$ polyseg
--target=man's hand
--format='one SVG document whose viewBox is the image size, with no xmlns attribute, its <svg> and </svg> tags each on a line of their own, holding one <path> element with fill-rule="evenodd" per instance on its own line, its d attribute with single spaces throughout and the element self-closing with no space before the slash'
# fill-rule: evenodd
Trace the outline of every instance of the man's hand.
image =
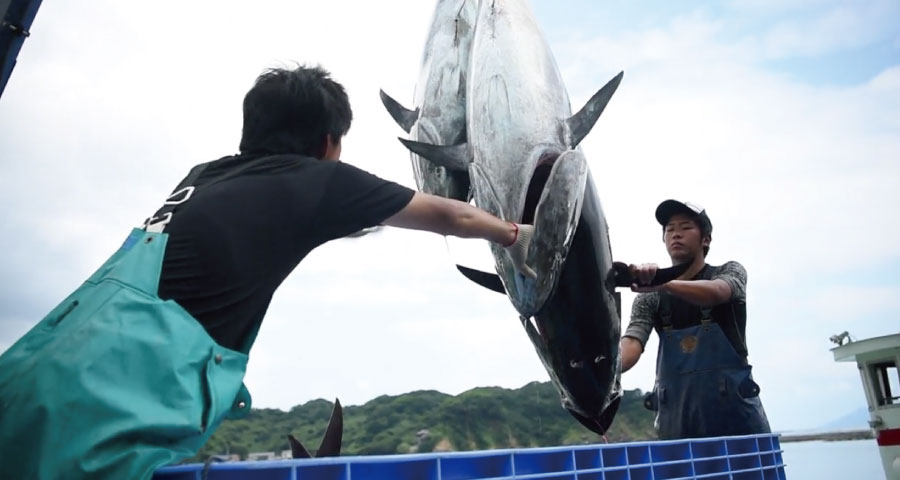
<svg viewBox="0 0 900 480">
<path fill-rule="evenodd" d="M 526 264 L 528 250 L 534 230 L 532 225 L 513 224 L 517 228 L 516 237 L 511 244 L 505 247 L 511 258 L 515 267 L 524 275 L 532 279 L 537 277 L 536 273 Z"/>
<path fill-rule="evenodd" d="M 642 293 L 647 293 L 662 290 L 664 285 L 650 286 L 650 284 L 654 278 L 658 269 L 658 265 L 654 263 L 647 263 L 649 264 L 634 265 L 636 264 L 629 265 L 629 271 L 632 277 L 635 279 L 636 283 L 632 284 L 631 288 L 633 292 Z"/>
</svg>

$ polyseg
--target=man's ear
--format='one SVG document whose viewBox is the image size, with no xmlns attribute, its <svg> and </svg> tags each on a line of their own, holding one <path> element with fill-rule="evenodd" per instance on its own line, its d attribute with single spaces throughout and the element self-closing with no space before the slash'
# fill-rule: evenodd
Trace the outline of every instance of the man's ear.
<svg viewBox="0 0 900 480">
<path fill-rule="evenodd" d="M 702 240 L 702 246 L 705 247 L 709 247 L 711 242 L 711 236 L 709 235 L 705 236 L 704 236 Z"/>
</svg>

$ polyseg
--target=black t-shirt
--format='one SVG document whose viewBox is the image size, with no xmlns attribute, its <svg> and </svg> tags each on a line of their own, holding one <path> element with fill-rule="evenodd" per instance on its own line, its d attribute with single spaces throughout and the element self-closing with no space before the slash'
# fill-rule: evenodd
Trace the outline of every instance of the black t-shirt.
<svg viewBox="0 0 900 480">
<path fill-rule="evenodd" d="M 169 235 L 158 292 L 161 298 L 174 300 L 196 318 L 220 345 L 239 351 L 248 334 L 262 321 L 274 291 L 308 253 L 321 244 L 379 224 L 404 208 L 412 198 L 414 191 L 392 182 L 387 181 L 347 164 L 294 155 L 226 157 L 210 163 L 193 184 L 196 188 L 189 200 L 178 206 L 163 232 Z"/>
</svg>

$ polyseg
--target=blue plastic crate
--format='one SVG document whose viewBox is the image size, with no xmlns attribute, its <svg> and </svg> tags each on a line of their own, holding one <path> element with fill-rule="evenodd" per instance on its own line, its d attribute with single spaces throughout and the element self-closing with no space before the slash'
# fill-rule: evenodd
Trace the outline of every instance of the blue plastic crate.
<svg viewBox="0 0 900 480">
<path fill-rule="evenodd" d="M 756 435 L 737 437 L 542 448 L 379 456 L 351 456 L 319 459 L 218 463 L 211 464 L 207 476 L 208 480 L 513 480 L 669 480 L 692 479 L 725 480 L 786 480 L 783 458 L 778 435 Z M 158 480 L 202 480 L 203 464 L 191 464 L 160 469 L 153 478 Z"/>
</svg>

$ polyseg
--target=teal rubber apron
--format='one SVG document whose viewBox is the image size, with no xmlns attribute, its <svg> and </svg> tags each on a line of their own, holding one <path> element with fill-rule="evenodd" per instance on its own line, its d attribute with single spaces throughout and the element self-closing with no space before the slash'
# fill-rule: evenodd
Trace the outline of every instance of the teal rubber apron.
<svg viewBox="0 0 900 480">
<path fill-rule="evenodd" d="M 173 301 L 164 301 L 156 295 L 168 235 L 160 232 L 176 206 L 190 198 L 193 186 L 182 201 L 166 201 L 166 222 L 133 230 L 120 248 L 101 268 L 0 357 L 0 479 L 79 479 L 83 478 L 150 479 L 157 468 L 194 456 L 225 418 L 240 418 L 250 410 L 250 396 L 242 381 L 255 332 L 239 352 L 219 346 L 189 313 Z M 196 167 L 179 187 L 199 177 Z"/>
</svg>

